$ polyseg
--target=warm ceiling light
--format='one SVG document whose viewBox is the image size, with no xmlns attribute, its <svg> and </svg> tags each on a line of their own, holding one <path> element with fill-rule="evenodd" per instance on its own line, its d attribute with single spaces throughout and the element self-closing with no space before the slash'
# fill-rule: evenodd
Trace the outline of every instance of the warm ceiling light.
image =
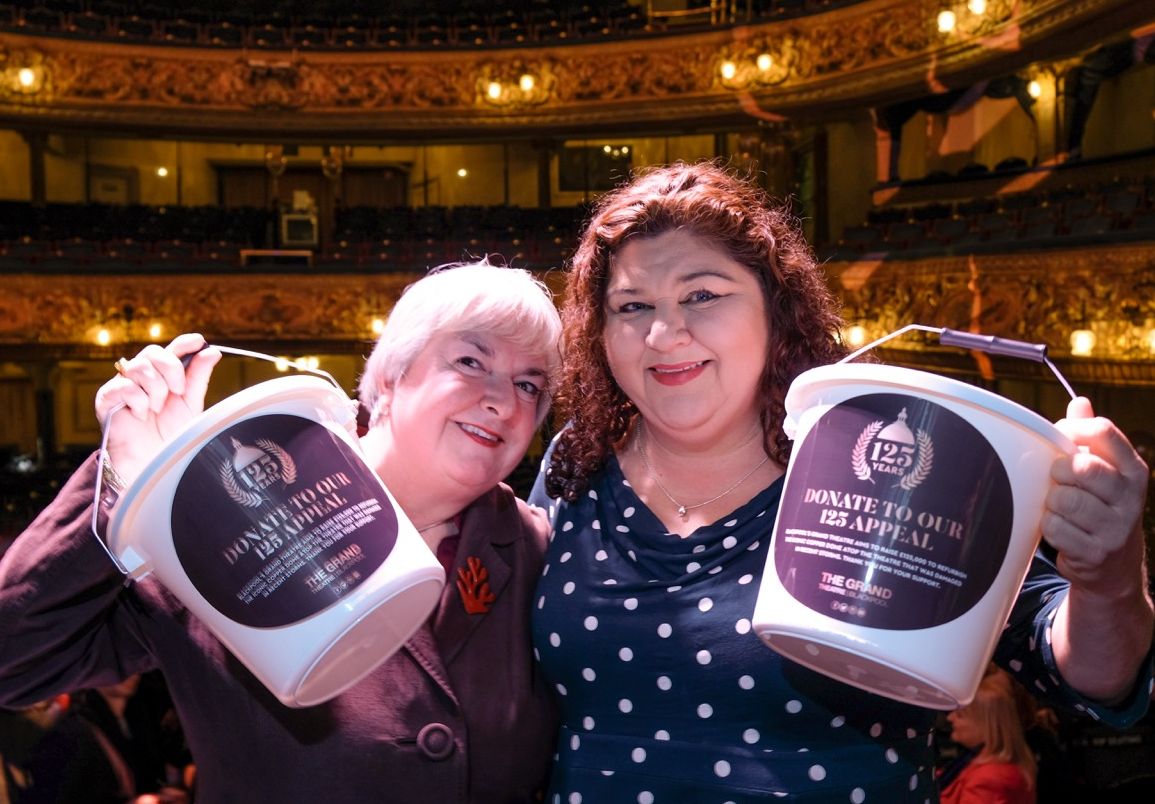
<svg viewBox="0 0 1155 804">
<path fill-rule="evenodd" d="M 937 18 L 938 29 L 940 33 L 948 33 L 954 29 L 956 24 L 956 16 L 953 11 L 945 10 L 940 12 Z"/>
<path fill-rule="evenodd" d="M 290 360 L 289 358 L 281 356 L 276 358 L 274 361 L 274 366 L 276 371 L 282 373 L 287 372 L 289 368 Z"/>
<path fill-rule="evenodd" d="M 629 153 L 629 146 L 627 146 L 623 145 L 621 148 L 621 152 L 623 155 Z"/>
<path fill-rule="evenodd" d="M 384 331 L 385 323 L 385 319 L 378 317 L 374 317 L 371 321 L 370 328 L 374 335 L 380 335 Z"/>
<path fill-rule="evenodd" d="M 496 100 L 500 98 L 502 93 L 502 88 L 500 82 L 493 81 L 488 84 L 487 91 L 488 97 L 491 99 Z"/>
<path fill-rule="evenodd" d="M 733 61 L 727 60 L 722 63 L 720 69 L 723 79 L 730 80 L 735 77 L 737 70 L 735 63 Z"/>
<path fill-rule="evenodd" d="M 106 328 L 101 327 L 97 332 L 95 338 L 96 343 L 101 346 L 106 346 L 110 344 L 112 339 L 110 331 Z"/>
<path fill-rule="evenodd" d="M 157 340 L 161 337 L 163 331 L 162 324 L 154 322 L 150 326 L 148 332 L 150 339 Z"/>
<path fill-rule="evenodd" d="M 527 73 L 522 75 L 519 80 L 519 87 L 524 92 L 528 92 L 532 91 L 535 85 L 535 80 L 534 76 Z"/>
<path fill-rule="evenodd" d="M 973 14 L 982 15 L 986 9 L 986 0 L 968 0 L 967 7 Z"/>
<path fill-rule="evenodd" d="M 1042 92 L 1042 88 L 1038 81 L 1033 80 L 1028 83 L 1027 91 L 1031 98 L 1037 99 L 1041 97 Z"/>
<path fill-rule="evenodd" d="M 765 72 L 771 69 L 773 65 L 773 60 L 771 55 L 767 53 L 761 53 L 756 60 L 756 66 L 760 71 Z"/>
<path fill-rule="evenodd" d="M 35 84 L 36 80 L 36 75 L 34 70 L 28 67 L 19 69 L 17 76 L 19 82 L 22 87 L 29 88 Z"/>
<path fill-rule="evenodd" d="M 467 168 L 459 168 L 456 172 L 457 176 L 461 178 L 465 178 L 468 174 Z"/>
<path fill-rule="evenodd" d="M 1095 335 L 1091 330 L 1085 329 L 1079 329 L 1072 332 L 1070 338 L 1071 354 L 1078 356 L 1089 356 L 1093 351 L 1096 341 Z"/>
<path fill-rule="evenodd" d="M 603 152 L 607 154 L 611 153 L 612 149 L 611 145 L 608 144 L 603 146 Z"/>
<path fill-rule="evenodd" d="M 161 178 L 168 177 L 168 170 L 165 166 L 161 166 L 156 169 L 156 175 Z"/>
</svg>

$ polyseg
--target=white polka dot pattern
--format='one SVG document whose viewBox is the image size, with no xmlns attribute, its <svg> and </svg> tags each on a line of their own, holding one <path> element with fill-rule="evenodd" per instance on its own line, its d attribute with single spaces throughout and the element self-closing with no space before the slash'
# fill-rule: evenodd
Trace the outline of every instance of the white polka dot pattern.
<svg viewBox="0 0 1155 804">
<path fill-rule="evenodd" d="M 623 479 L 613 456 L 590 492 L 575 503 L 556 503 L 556 529 L 532 611 L 536 654 L 560 696 L 565 724 L 549 801 L 717 802 L 748 800 L 745 791 L 765 791 L 760 798 L 802 796 L 816 804 L 923 801 L 933 799 L 933 714 L 873 697 L 784 660 L 754 635 L 751 618 L 767 556 L 781 483 L 773 485 L 731 515 L 682 539 L 670 535 Z M 1003 638 L 1046 640 L 1042 617 L 1036 630 L 1009 628 Z M 1027 680 L 1047 689 L 1062 683 L 1043 674 Z M 1015 672 L 1026 673 L 1021 655 L 1009 662 Z"/>
</svg>

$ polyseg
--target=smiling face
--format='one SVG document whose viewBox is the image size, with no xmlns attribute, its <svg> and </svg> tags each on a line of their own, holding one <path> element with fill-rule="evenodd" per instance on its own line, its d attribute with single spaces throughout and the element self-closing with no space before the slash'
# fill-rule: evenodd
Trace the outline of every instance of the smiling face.
<svg viewBox="0 0 1155 804">
<path fill-rule="evenodd" d="M 513 470 L 525 453 L 537 426 L 539 403 L 547 388 L 547 359 L 490 333 L 442 333 L 435 334 L 394 386 L 381 392 L 388 411 L 383 423 L 385 450 L 378 462 L 379 474 L 405 510 L 415 515 L 431 500 L 456 501 L 461 507 L 490 489 Z"/>
<path fill-rule="evenodd" d="M 639 409 L 649 430 L 665 438 L 692 447 L 746 438 L 759 424 L 758 386 L 767 359 L 769 333 L 761 284 L 752 272 L 703 239 L 680 229 L 626 242 L 613 259 L 606 295 L 604 336 L 608 361 L 616 382 Z"/>
</svg>

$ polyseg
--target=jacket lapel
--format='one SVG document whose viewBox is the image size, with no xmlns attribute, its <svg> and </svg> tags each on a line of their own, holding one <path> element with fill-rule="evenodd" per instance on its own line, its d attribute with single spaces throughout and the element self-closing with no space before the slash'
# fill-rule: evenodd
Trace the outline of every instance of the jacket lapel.
<svg viewBox="0 0 1155 804">
<path fill-rule="evenodd" d="M 470 640 L 478 627 L 495 608 L 503 606 L 502 593 L 512 577 L 512 569 L 493 544 L 508 544 L 513 534 L 499 531 L 491 495 L 485 495 L 466 511 L 462 523 L 461 541 L 433 623 L 433 632 L 446 665 L 450 665 Z"/>
<path fill-rule="evenodd" d="M 414 659 L 436 682 L 455 704 L 460 705 L 452 687 L 446 667 L 446 662 L 442 659 L 432 629 L 427 621 L 416 631 L 404 645 L 404 648 Z"/>
</svg>

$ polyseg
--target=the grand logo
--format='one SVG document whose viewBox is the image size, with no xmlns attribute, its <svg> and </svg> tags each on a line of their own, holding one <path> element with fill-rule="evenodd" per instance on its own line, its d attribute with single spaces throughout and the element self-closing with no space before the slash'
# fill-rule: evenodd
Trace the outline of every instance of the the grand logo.
<svg viewBox="0 0 1155 804">
<path fill-rule="evenodd" d="M 222 462 L 219 469 L 219 476 L 223 487 L 229 497 L 239 504 L 250 508 L 259 506 L 265 500 L 264 489 L 277 482 L 287 485 L 295 482 L 297 474 L 295 463 L 287 451 L 269 439 L 257 439 L 254 445 L 244 445 L 234 437 L 230 439 L 234 454 Z"/>
<path fill-rule="evenodd" d="M 851 453 L 851 462 L 854 473 L 859 479 L 875 483 L 875 475 L 888 476 L 896 479 L 895 485 L 905 490 L 912 490 L 922 483 L 931 471 L 934 454 L 933 440 L 925 431 L 919 428 L 916 435 L 906 424 L 907 412 L 904 407 L 895 421 L 884 427 L 884 421 L 880 420 L 870 423 L 860 434 Z"/>
</svg>

